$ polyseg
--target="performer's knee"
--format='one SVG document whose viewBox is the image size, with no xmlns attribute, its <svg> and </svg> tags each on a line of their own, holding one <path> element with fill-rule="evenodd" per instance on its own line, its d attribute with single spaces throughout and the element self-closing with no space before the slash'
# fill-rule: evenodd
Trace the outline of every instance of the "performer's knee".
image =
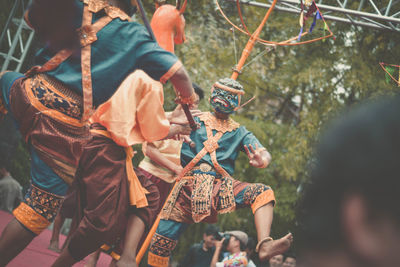
<svg viewBox="0 0 400 267">
<path fill-rule="evenodd" d="M 245 189 L 244 196 L 245 202 L 247 202 L 251 207 L 253 214 L 254 214 L 257 209 L 261 207 L 270 203 L 272 203 L 274 206 L 276 201 L 275 198 L 273 190 L 270 187 L 263 184 L 257 184 L 252 184 Z"/>
<path fill-rule="evenodd" d="M 176 246 L 177 242 L 177 240 L 171 239 L 162 235 L 155 233 L 152 239 L 149 251 L 148 258 L 148 262 L 149 266 L 160 267 L 165 267 L 169 265 L 169 258 L 173 250 Z"/>
<path fill-rule="evenodd" d="M 31 188 L 25 199 L 13 212 L 13 213 L 17 220 L 29 230 L 35 234 L 39 234 L 51 224 L 54 220 L 58 212 L 64 197 L 49 193 L 32 185 L 31 184 Z"/>
<path fill-rule="evenodd" d="M 135 210 L 135 214 L 145 223 L 146 227 L 146 228 L 152 225 L 156 218 L 158 213 L 159 207 L 160 198 L 160 194 L 156 185 L 148 179 L 143 180 L 144 176 L 140 176 L 139 179 L 143 187 L 149 192 L 146 196 L 148 202 L 148 206 L 143 208 L 137 209 Z"/>
</svg>

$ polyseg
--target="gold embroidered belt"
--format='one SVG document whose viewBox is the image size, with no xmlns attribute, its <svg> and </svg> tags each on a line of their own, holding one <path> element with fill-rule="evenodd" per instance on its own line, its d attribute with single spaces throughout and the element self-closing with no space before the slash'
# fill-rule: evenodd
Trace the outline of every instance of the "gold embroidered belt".
<svg viewBox="0 0 400 267">
<path fill-rule="evenodd" d="M 32 105 L 40 112 L 65 123 L 78 127 L 85 126 L 80 121 L 82 114 L 83 107 L 82 98 L 66 86 L 63 84 L 45 74 L 39 74 L 32 77 L 33 78 L 28 78 L 25 83 L 25 89 L 28 97 Z"/>
<path fill-rule="evenodd" d="M 217 171 L 213 166 L 208 164 L 209 163 L 202 163 L 197 166 L 193 167 L 186 175 L 188 176 L 192 176 L 197 173 L 204 173 L 212 175 L 214 175 L 216 179 L 218 179 L 222 178 L 222 175 L 219 173 Z"/>
<path fill-rule="evenodd" d="M 190 199 L 191 211 L 191 217 L 195 223 L 200 222 L 207 217 L 211 215 L 211 208 L 214 206 L 218 206 L 217 211 L 219 213 L 225 213 L 233 211 L 236 207 L 233 189 L 233 179 L 230 177 L 223 176 L 216 172 L 214 168 L 206 163 L 202 163 L 194 168 L 185 175 L 182 179 L 178 180 L 165 206 L 162 211 L 162 219 L 169 219 L 173 210 L 177 208 L 176 203 L 177 200 L 182 187 L 186 185 L 191 180 L 193 180 L 193 186 Z M 218 192 L 214 192 L 214 186 L 218 185 Z M 214 197 L 216 197 L 218 203 L 212 203 Z"/>
</svg>

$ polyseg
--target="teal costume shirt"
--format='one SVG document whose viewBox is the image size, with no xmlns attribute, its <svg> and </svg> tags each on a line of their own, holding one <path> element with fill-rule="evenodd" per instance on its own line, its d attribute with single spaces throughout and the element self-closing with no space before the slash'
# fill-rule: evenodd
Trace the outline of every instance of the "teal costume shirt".
<svg viewBox="0 0 400 267">
<path fill-rule="evenodd" d="M 93 102 L 96 107 L 110 98 L 124 79 L 136 69 L 140 69 L 144 71 L 151 77 L 156 80 L 160 80 L 171 68 L 178 60 L 175 55 L 161 48 L 156 41 L 152 40 L 145 27 L 135 22 L 124 21 L 117 18 L 112 21 L 97 33 L 98 40 L 91 44 L 91 67 L 93 86 Z M 71 56 L 54 70 L 47 72 L 48 75 L 57 79 L 67 85 L 73 90 L 82 96 L 81 65 L 81 56 L 79 51 Z M 36 55 L 36 63 L 41 66 L 56 54 L 47 47 L 43 47 Z M 105 15 L 103 10 L 93 15 L 93 22 Z M 79 28 L 82 20 L 82 11 L 76 18 L 76 27 Z M 80 0 L 75 0 L 80 10 L 83 10 L 83 4 Z M 35 20 L 28 15 L 28 21 Z"/>
<path fill-rule="evenodd" d="M 255 148 L 257 143 L 259 149 L 263 147 L 257 138 L 243 126 L 240 127 L 230 132 L 225 132 L 218 142 L 219 147 L 216 151 L 216 155 L 219 165 L 227 171 L 231 175 L 233 175 L 235 167 L 235 162 L 240 151 L 245 152 L 244 145 L 248 146 L 250 144 Z M 190 147 L 190 145 L 186 143 L 183 144 L 181 151 L 181 163 L 184 168 L 204 147 L 203 143 L 207 140 L 207 135 L 205 125 L 198 117 L 195 117 L 196 122 L 200 123 L 201 127 L 195 131 L 192 131 L 190 137 L 195 144 L 195 147 Z M 213 166 L 209 152 L 195 165 L 199 165 L 202 163 L 206 163 Z M 213 129 L 213 136 L 217 132 Z"/>
</svg>

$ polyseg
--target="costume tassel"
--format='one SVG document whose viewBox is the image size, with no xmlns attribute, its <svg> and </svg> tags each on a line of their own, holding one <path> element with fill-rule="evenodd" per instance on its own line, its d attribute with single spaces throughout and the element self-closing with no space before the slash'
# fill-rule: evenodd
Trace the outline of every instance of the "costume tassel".
<svg viewBox="0 0 400 267">
<path fill-rule="evenodd" d="M 313 23 L 312 24 L 309 30 L 310 34 L 312 32 L 316 24 L 316 22 L 318 19 L 322 19 L 322 17 L 319 12 L 318 10 L 316 14 L 314 17 Z"/>
<path fill-rule="evenodd" d="M 298 39 L 296 40 L 300 41 L 303 31 L 303 27 L 301 27 L 298 37 Z"/>
<path fill-rule="evenodd" d="M 305 13 L 301 12 L 299 22 L 300 27 L 303 28 L 304 24 L 304 14 Z"/>
<path fill-rule="evenodd" d="M 314 4 L 314 1 L 312 0 L 305 0 L 304 3 L 308 8 L 313 2 Z"/>
<path fill-rule="evenodd" d="M 301 0 L 301 5 L 300 16 L 299 23 L 301 28 L 300 31 L 298 38 L 298 41 L 300 41 L 302 33 L 303 33 L 304 19 L 304 8 L 303 1 Z"/>
</svg>

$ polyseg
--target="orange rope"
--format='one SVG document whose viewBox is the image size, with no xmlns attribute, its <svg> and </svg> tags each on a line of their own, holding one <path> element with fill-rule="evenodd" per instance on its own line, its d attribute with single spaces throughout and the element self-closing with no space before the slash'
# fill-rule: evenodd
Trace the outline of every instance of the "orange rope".
<svg viewBox="0 0 400 267">
<path fill-rule="evenodd" d="M 329 32 L 331 34 L 321 37 L 311 40 L 304 41 L 293 43 L 279 42 L 273 41 L 269 41 L 262 39 L 258 38 L 254 38 L 259 42 L 265 44 L 275 45 L 286 46 L 295 46 L 299 45 L 306 44 L 329 38 L 334 36 L 333 32 L 329 28 L 328 24 L 326 24 Z M 226 21 L 232 26 L 236 29 L 245 34 L 251 37 L 251 34 L 247 32 L 233 23 L 226 15 L 222 10 L 222 9 L 219 4 L 218 0 L 214 0 L 217 6 L 219 11 Z M 323 21 L 326 22 L 322 15 L 322 14 L 319 10 L 318 6 L 317 5 L 317 10 L 319 11 Z"/>
<path fill-rule="evenodd" d="M 400 65 L 390 64 L 384 63 L 382 62 L 378 63 L 382 66 L 391 66 L 400 68 Z"/>
<path fill-rule="evenodd" d="M 231 78 L 232 79 L 236 80 L 245 62 L 250 54 L 259 35 L 260 34 L 263 27 L 267 21 L 272 11 L 276 4 L 277 0 L 274 0 L 267 12 L 262 21 L 256 30 L 251 36 L 242 53 L 242 55 L 238 63 L 235 68 Z"/>
<path fill-rule="evenodd" d="M 387 74 L 391 77 L 391 79 L 397 83 L 399 87 L 400 85 L 400 67 L 399 65 L 389 64 L 384 63 L 380 62 L 379 64 L 381 67 L 386 73 Z M 399 80 L 397 80 L 388 72 L 384 66 L 391 66 L 399 68 Z"/>
<path fill-rule="evenodd" d="M 240 4 L 240 0 L 236 0 L 237 7 L 238 9 L 238 13 L 242 24 L 244 28 L 247 33 L 247 34 L 251 34 L 250 33 L 245 23 L 244 22 L 241 9 Z"/>
</svg>

